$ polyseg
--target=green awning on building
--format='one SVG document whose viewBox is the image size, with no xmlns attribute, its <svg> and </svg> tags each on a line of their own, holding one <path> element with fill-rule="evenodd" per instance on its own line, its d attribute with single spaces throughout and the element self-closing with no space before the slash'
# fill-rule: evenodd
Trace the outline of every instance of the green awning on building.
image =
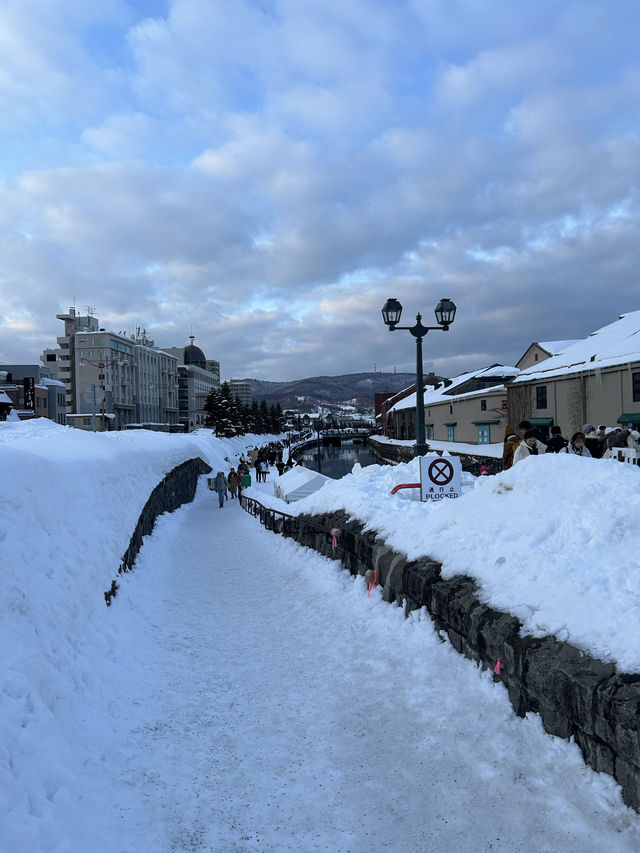
<svg viewBox="0 0 640 853">
<path fill-rule="evenodd" d="M 549 426 L 553 425 L 553 418 L 530 418 L 528 419 L 532 426 Z"/>
<path fill-rule="evenodd" d="M 473 423 L 471 424 L 480 426 L 483 425 L 491 425 L 500 423 L 500 418 L 495 418 L 497 419 L 487 420 L 475 420 L 471 422 Z"/>
<path fill-rule="evenodd" d="M 640 424 L 640 411 L 635 413 L 624 413 L 617 419 L 617 423 L 624 424 Z"/>
<path fill-rule="evenodd" d="M 453 421 L 455 422 L 445 422 L 444 426 L 456 426 L 457 424 L 457 422 Z"/>
</svg>

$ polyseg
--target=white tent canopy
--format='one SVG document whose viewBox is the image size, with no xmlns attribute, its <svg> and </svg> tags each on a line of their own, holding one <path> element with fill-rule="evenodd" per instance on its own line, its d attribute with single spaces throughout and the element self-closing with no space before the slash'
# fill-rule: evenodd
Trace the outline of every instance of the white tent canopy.
<svg viewBox="0 0 640 853">
<path fill-rule="evenodd" d="M 330 478 L 316 471 L 311 470 L 301 466 L 297 466 L 276 479 L 274 486 L 274 496 L 289 503 L 296 501 L 322 488 Z"/>
</svg>

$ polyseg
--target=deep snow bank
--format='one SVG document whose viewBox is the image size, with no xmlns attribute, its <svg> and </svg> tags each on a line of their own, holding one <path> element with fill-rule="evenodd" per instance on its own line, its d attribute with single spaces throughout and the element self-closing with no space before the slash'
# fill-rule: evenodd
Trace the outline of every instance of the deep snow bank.
<svg viewBox="0 0 640 853">
<path fill-rule="evenodd" d="M 406 553 L 411 560 L 426 555 L 442 563 L 442 576 L 469 575 L 480 584 L 479 596 L 497 609 L 515 614 L 523 623 L 523 631 L 536 636 L 552 635 L 578 646 L 603 661 L 614 661 L 622 672 L 640 672 L 640 526 L 637 515 L 640 504 L 640 469 L 610 460 L 593 460 L 567 455 L 547 454 L 526 460 L 497 476 L 477 478 L 463 473 L 461 498 L 432 505 L 418 501 L 417 491 L 389 495 L 393 485 L 420 481 L 417 461 L 392 467 L 355 467 L 352 473 L 293 505 L 286 505 L 257 486 L 246 493 L 289 514 L 320 513 L 343 509 L 381 535 L 392 548 Z"/>
<path fill-rule="evenodd" d="M 40 834 L 54 799 L 57 813 L 68 809 L 70 821 L 78 822 L 78 792 L 73 788 L 78 757 L 96 745 L 78 743 L 84 717 L 99 708 L 103 694 L 103 669 L 108 665 L 106 651 L 127 639 L 117 634 L 101 593 L 109 587 L 149 494 L 170 470 L 190 458 L 200 456 L 215 470 L 227 470 L 246 449 L 272 439 L 268 436 L 216 439 L 206 430 L 183 436 L 142 431 L 86 434 L 39 418 L 32 422 L 0 424 L 0 563 L 2 567 L 2 595 L 0 599 L 0 646 L 4 652 L 0 688 L 0 796 L 4 813 L 0 829 L 0 849 L 5 850 L 2 832 L 12 832 L 12 814 L 19 825 L 25 849 L 37 849 L 36 825 Z M 51 825 L 50 850 L 57 849 L 57 829 Z"/>
</svg>

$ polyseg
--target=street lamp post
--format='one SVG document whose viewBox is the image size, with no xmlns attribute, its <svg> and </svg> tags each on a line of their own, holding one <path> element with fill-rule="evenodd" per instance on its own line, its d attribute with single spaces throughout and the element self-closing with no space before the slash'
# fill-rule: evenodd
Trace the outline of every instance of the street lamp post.
<svg viewBox="0 0 640 853">
<path fill-rule="evenodd" d="M 95 432 L 96 430 L 96 393 L 95 384 L 91 384 L 92 394 L 92 431 Z"/>
<path fill-rule="evenodd" d="M 318 472 L 321 473 L 321 442 L 320 440 L 321 430 L 323 426 L 322 417 L 322 411 L 316 420 L 317 440 L 318 464 Z"/>
<path fill-rule="evenodd" d="M 402 306 L 396 298 L 388 298 L 382 309 L 383 319 L 390 331 L 401 330 L 408 330 L 416 339 L 416 443 L 413 448 L 414 457 L 425 455 L 428 451 L 425 434 L 422 342 L 425 335 L 431 330 L 437 330 L 448 331 L 455 318 L 456 306 L 450 299 L 446 298 L 440 300 L 434 311 L 439 326 L 426 327 L 421 323 L 422 318 L 420 312 L 416 316 L 416 324 L 412 327 L 398 327 L 402 311 Z"/>
</svg>

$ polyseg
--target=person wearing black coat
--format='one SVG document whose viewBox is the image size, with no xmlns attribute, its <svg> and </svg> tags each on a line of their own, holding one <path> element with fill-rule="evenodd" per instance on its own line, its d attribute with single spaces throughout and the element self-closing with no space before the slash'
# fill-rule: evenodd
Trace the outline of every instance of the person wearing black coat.
<svg viewBox="0 0 640 853">
<path fill-rule="evenodd" d="M 547 442 L 547 452 L 551 452 L 555 453 L 566 452 L 568 442 L 562 435 L 562 429 L 558 426 L 553 426 L 551 429 L 551 437 Z"/>
</svg>

